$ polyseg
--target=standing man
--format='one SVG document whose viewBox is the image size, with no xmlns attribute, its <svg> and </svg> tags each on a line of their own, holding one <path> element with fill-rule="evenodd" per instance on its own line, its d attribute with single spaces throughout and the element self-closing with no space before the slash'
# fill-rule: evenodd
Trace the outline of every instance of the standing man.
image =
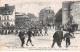
<svg viewBox="0 0 80 52">
<path fill-rule="evenodd" d="M 71 32 L 67 32 L 66 34 L 65 32 L 64 39 L 64 41 L 66 37 L 66 49 L 71 43 L 70 42 L 70 38 L 73 36 L 69 33 Z"/>
<path fill-rule="evenodd" d="M 30 40 L 31 45 L 34 46 L 32 43 L 31 36 L 33 35 L 34 36 L 30 28 L 28 32 L 27 31 L 28 37 L 28 39 L 26 44 L 28 47 L 28 43 Z"/>
<path fill-rule="evenodd" d="M 22 44 L 21 43 L 21 47 L 23 47 L 25 40 L 24 42 L 25 36 L 24 37 L 25 32 L 24 32 L 21 30 L 20 29 L 19 35 L 18 35 L 20 39 Z"/>
<path fill-rule="evenodd" d="M 61 44 L 60 39 L 61 41 L 60 36 L 60 30 L 58 30 L 54 33 L 53 38 L 53 42 L 51 47 L 53 48 L 53 47 L 55 43 L 55 41 L 60 48 L 61 46 Z"/>
</svg>

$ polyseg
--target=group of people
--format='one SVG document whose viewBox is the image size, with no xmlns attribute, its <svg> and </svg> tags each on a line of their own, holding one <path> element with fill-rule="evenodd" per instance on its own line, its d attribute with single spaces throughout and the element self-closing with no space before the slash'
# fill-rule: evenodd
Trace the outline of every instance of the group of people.
<svg viewBox="0 0 80 52">
<path fill-rule="evenodd" d="M 25 42 L 25 32 L 22 30 L 20 30 L 19 35 L 18 35 L 21 41 L 21 47 L 23 47 Z M 28 43 L 29 41 L 33 47 L 34 45 L 32 43 L 31 36 L 33 35 L 34 37 L 34 35 L 31 30 L 30 28 L 28 32 L 27 31 L 28 37 L 28 39 L 26 45 L 29 46 Z"/>
<path fill-rule="evenodd" d="M 20 30 L 10 29 L 4 29 L 6 30 L 2 30 L 2 34 L 6 35 L 11 34 L 16 34 L 14 35 L 18 34 L 18 31 Z"/>
<path fill-rule="evenodd" d="M 20 30 L 18 34 L 20 35 L 18 35 L 21 41 L 21 47 L 24 47 L 25 38 L 25 34 L 26 34 L 27 34 L 27 38 L 28 37 L 26 45 L 29 46 L 28 43 L 29 41 L 33 47 L 34 45 L 32 43 L 31 36 L 41 36 L 42 34 L 42 36 L 46 35 L 45 36 L 47 35 L 48 37 L 48 31 L 47 33 L 48 30 L 46 26 L 44 28 L 44 35 L 43 34 L 42 32 L 42 28 L 39 28 L 37 31 L 37 28 L 35 29 L 30 28 L 26 33 L 25 32 L 24 30 Z"/>
<path fill-rule="evenodd" d="M 64 37 L 63 34 L 61 30 L 58 30 L 54 33 L 54 35 L 53 35 L 53 42 L 51 46 L 53 48 L 55 43 L 57 43 L 58 46 L 61 48 L 62 39 L 66 41 L 66 49 L 72 43 L 70 42 L 70 38 L 72 37 L 72 34 L 69 31 L 66 31 L 66 33 L 64 34 Z M 65 39 L 66 39 L 66 40 Z"/>
<path fill-rule="evenodd" d="M 48 29 L 46 25 L 44 28 L 38 28 L 32 29 L 32 31 L 34 34 L 34 36 L 44 36 L 48 35 Z M 42 31 L 44 30 L 44 35 Z"/>
<path fill-rule="evenodd" d="M 68 30 L 68 31 L 67 30 L 63 37 L 63 29 L 58 30 L 54 33 L 54 35 L 53 35 L 53 43 L 52 43 L 51 47 L 54 47 L 54 44 L 57 43 L 58 46 L 61 48 L 61 43 L 62 43 L 62 40 L 65 40 L 66 41 L 66 47 L 68 47 L 71 44 L 70 39 L 72 37 L 71 31 Z M 27 33 L 26 33 L 28 37 L 28 39 L 27 39 L 27 43 L 26 43 L 27 46 L 30 46 L 28 45 L 28 42 L 30 42 L 32 46 L 35 46 L 32 44 L 31 36 L 37 36 L 37 33 L 39 37 L 42 34 L 43 37 L 42 28 L 39 28 L 38 30 L 36 29 L 34 31 L 33 29 L 30 29 L 27 31 Z M 22 43 L 21 45 L 21 47 L 24 47 L 24 43 L 25 41 L 24 41 L 25 40 L 25 32 L 21 30 L 20 29 L 19 36 Z M 47 31 L 48 32 L 48 30 L 46 26 L 44 27 L 44 31 L 45 31 L 44 35 L 48 35 Z M 39 33 L 38 33 L 38 30 L 39 30 Z M 33 33 L 33 32 L 35 32 Z M 39 34 L 40 34 L 40 35 Z"/>
</svg>

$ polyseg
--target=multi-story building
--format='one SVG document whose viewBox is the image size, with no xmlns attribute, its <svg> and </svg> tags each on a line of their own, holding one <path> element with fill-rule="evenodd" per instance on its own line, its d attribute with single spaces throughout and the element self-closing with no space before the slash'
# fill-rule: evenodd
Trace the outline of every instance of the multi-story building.
<svg viewBox="0 0 80 52">
<path fill-rule="evenodd" d="M 55 15 L 53 10 L 49 7 L 48 7 L 46 8 L 45 8 L 41 10 L 40 11 L 39 16 L 39 20 L 42 25 L 50 24 L 54 23 L 54 17 L 55 19 L 54 15 Z"/>
<path fill-rule="evenodd" d="M 6 29 L 6 33 L 9 28 L 10 27 L 16 26 L 15 25 L 15 5 L 11 6 L 10 6 L 7 4 L 4 5 L 6 6 L 0 7 L 0 27 L 1 33 L 5 32 Z"/>
<path fill-rule="evenodd" d="M 9 23 L 10 27 L 11 25 L 15 25 L 15 6 L 10 6 L 7 4 L 6 3 L 4 7 L 0 7 L 0 22 L 3 26 L 7 26 Z"/>
</svg>

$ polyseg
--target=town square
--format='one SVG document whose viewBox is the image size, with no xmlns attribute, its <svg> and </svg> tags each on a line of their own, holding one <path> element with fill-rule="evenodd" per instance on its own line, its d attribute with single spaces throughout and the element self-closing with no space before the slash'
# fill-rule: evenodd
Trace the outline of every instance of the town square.
<svg viewBox="0 0 80 52">
<path fill-rule="evenodd" d="M 27 1 L 23 2 L 24 1 L 20 2 L 14 1 L 14 2 L 12 1 L 8 3 L 3 3 L 3 1 L 2 0 L 0 1 L 4 4 L 0 5 L 0 45 L 2 48 L 0 49 L 4 50 L 2 49 L 9 50 L 74 50 L 74 52 L 76 48 L 76 50 L 80 50 L 80 43 L 79 39 L 80 35 L 79 36 L 80 32 L 80 1 L 63 1 L 58 3 L 56 2 L 25 2 Z"/>
</svg>

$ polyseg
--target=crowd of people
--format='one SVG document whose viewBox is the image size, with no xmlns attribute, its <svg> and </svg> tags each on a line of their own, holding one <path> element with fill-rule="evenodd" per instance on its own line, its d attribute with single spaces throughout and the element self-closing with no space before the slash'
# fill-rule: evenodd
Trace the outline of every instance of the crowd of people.
<svg viewBox="0 0 80 52">
<path fill-rule="evenodd" d="M 66 42 L 66 48 L 71 44 L 70 40 L 72 37 L 73 36 L 70 31 L 66 31 L 66 32 L 63 36 L 63 28 L 60 28 L 58 31 L 57 29 L 53 35 L 53 42 L 51 46 L 53 48 L 55 43 L 57 43 L 57 45 L 61 48 L 62 39 L 63 40 L 67 41 Z M 28 43 L 29 41 L 33 47 L 34 45 L 32 42 L 31 37 L 33 36 L 37 36 L 36 34 L 39 34 L 37 31 L 37 33 L 33 31 L 36 31 L 32 29 L 29 29 L 26 34 L 27 34 L 28 37 L 26 45 L 29 46 Z M 24 33 L 25 35 L 24 31 L 20 30 L 19 35 L 21 42 L 22 42 L 21 47 L 25 47 L 23 46 L 25 41 L 24 42 L 25 38 L 25 37 Z M 47 35 L 48 35 L 47 30 L 48 30 L 46 26 L 44 28 L 45 33 L 44 31 L 44 36 Z M 38 29 L 40 30 L 40 34 L 41 35 L 37 35 L 39 36 L 42 35 L 43 37 L 42 33 L 42 29 Z"/>
<path fill-rule="evenodd" d="M 46 26 L 43 28 L 38 28 L 40 29 L 34 28 L 36 29 L 31 28 L 25 33 L 26 32 L 24 30 L 20 30 L 19 33 L 19 35 L 18 35 L 21 41 L 21 47 L 25 47 L 22 45 L 24 45 L 25 39 L 25 35 L 26 33 L 27 34 L 27 38 L 28 37 L 26 45 L 29 46 L 28 43 L 29 41 L 33 47 L 34 46 L 31 39 L 32 36 L 46 36 L 47 35 L 48 37 L 48 27 Z M 44 30 L 44 34 L 43 35 L 42 30 Z"/>
<path fill-rule="evenodd" d="M 13 30 L 11 31 L 9 30 L 7 31 L 7 30 L 5 30 L 5 36 L 6 34 L 12 34 L 12 33 L 16 35 L 18 34 L 19 37 L 21 41 L 21 47 L 24 47 L 24 43 L 25 43 L 25 34 L 27 34 L 27 38 L 29 38 L 27 39 L 27 43 L 26 44 L 27 46 L 30 46 L 28 44 L 29 41 L 33 47 L 35 45 L 33 44 L 31 39 L 32 36 L 48 36 L 49 34 L 48 34 L 48 27 L 51 29 L 51 26 L 49 25 L 48 26 L 44 26 L 43 28 L 37 28 L 36 26 L 35 28 L 31 28 L 26 31 L 25 31 L 21 29 L 20 30 Z M 74 32 L 74 31 L 71 31 L 71 29 L 69 27 L 68 30 L 66 32 L 63 37 L 63 28 L 60 28 L 60 29 L 56 30 L 56 32 L 53 34 L 53 42 L 51 46 L 53 48 L 55 43 L 57 43 L 57 45 L 61 48 L 61 43 L 62 43 L 62 40 L 65 40 L 66 41 L 66 47 L 68 47 L 72 43 L 70 42 L 70 38 L 72 37 L 72 34 L 74 35 L 72 32 Z M 43 34 L 43 30 L 44 30 L 44 34 Z M 53 28 L 54 28 L 54 25 L 53 25 Z M 71 33 L 72 33 L 72 34 Z"/>
</svg>

